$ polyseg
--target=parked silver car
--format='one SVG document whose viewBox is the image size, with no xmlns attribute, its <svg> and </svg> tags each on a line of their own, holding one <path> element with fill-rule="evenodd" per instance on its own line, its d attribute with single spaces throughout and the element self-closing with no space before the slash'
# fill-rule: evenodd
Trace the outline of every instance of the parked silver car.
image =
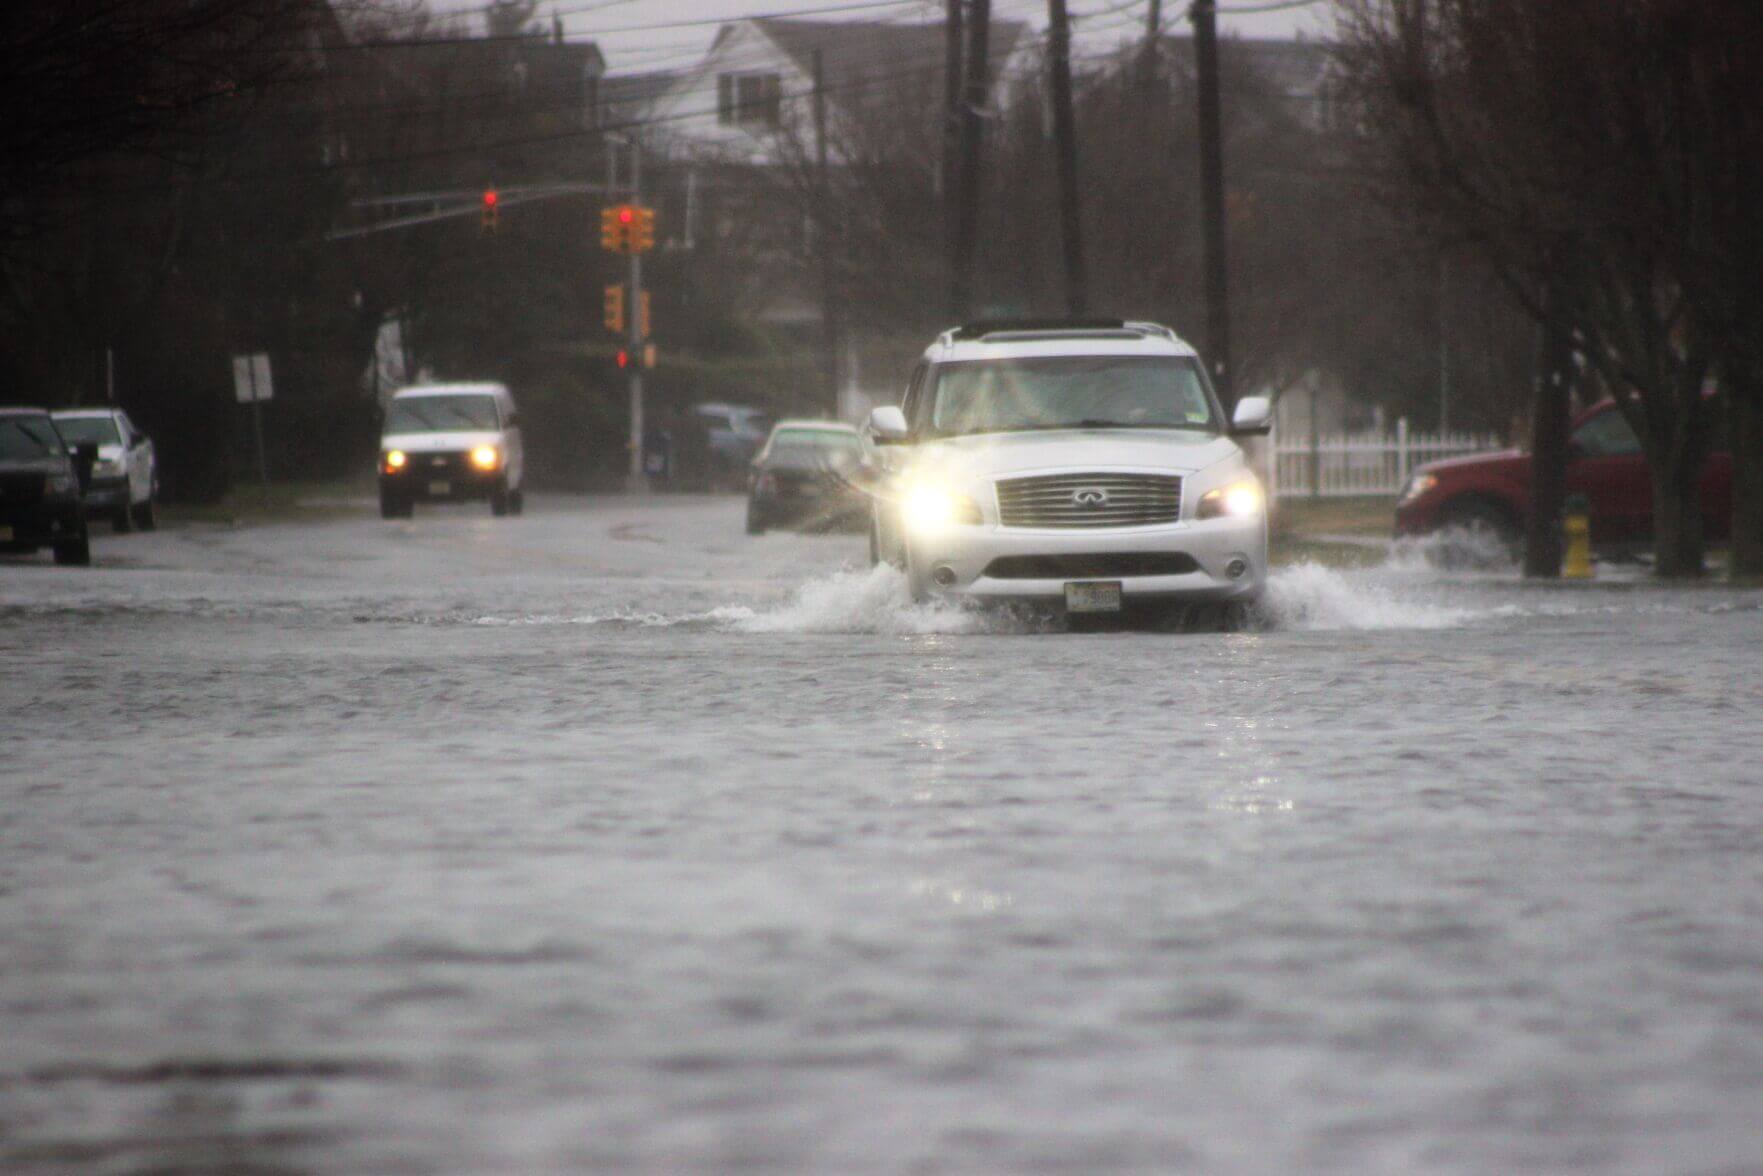
<svg viewBox="0 0 1763 1176">
<path fill-rule="evenodd" d="M 107 516 L 117 532 L 155 529 L 159 481 L 156 453 L 152 440 L 136 426 L 124 410 L 109 407 L 61 410 L 51 413 L 57 429 L 71 448 L 84 444 L 97 446 L 97 457 L 84 498 L 87 517 Z"/>
</svg>

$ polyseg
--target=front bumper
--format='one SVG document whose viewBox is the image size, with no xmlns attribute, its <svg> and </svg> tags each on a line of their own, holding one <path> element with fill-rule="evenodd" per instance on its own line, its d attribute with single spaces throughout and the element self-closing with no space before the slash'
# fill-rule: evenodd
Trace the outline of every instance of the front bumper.
<svg viewBox="0 0 1763 1176">
<path fill-rule="evenodd" d="M 993 601 L 1064 602 L 1065 584 L 1077 580 L 1118 580 L 1124 601 L 1249 602 L 1261 596 L 1267 573 L 1267 537 L 1265 516 L 1184 521 L 1161 526 L 1099 529 L 1034 529 L 955 525 L 932 535 L 912 535 L 907 538 L 910 563 L 925 592 L 946 597 Z M 1080 574 L 1034 575 L 1038 556 L 1044 564 L 1078 569 Z M 1182 565 L 1191 560 L 1192 570 L 1137 575 L 1142 567 Z M 1233 562 L 1242 563 L 1240 575 L 1229 574 Z M 944 569 L 945 583 L 937 583 L 938 569 Z"/>
<path fill-rule="evenodd" d="M 58 500 L 51 500 L 29 505 L 0 506 L 0 548 L 48 544 L 58 539 L 77 537 L 85 528 L 84 512 L 80 503 Z"/>
<path fill-rule="evenodd" d="M 127 477 L 112 479 L 93 479 L 83 495 L 87 508 L 110 509 L 130 506 L 130 485 Z"/>
<path fill-rule="evenodd" d="M 506 471 L 504 466 L 485 471 L 473 465 L 466 453 L 411 453 L 406 467 L 392 474 L 382 468 L 379 478 L 381 488 L 401 499 L 422 502 L 464 501 L 489 499 L 501 484 Z"/>
</svg>

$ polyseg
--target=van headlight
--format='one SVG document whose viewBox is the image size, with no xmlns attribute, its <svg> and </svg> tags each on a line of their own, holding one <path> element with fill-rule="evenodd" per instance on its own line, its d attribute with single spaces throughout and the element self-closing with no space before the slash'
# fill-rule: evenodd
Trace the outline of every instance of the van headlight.
<svg viewBox="0 0 1763 1176">
<path fill-rule="evenodd" d="M 469 457 L 472 465 L 479 470 L 492 471 L 498 468 L 501 462 L 501 453 L 497 447 L 490 445 L 481 445 L 471 449 Z"/>
<path fill-rule="evenodd" d="M 404 469 L 408 461 L 407 453 L 397 449 L 386 451 L 382 459 L 382 468 L 387 473 L 396 473 Z"/>
<path fill-rule="evenodd" d="M 1252 479 L 1247 479 L 1208 492 L 1201 498 L 1195 513 L 1196 520 L 1224 517 L 1250 517 L 1259 514 L 1264 506 L 1264 495 L 1259 483 Z"/>
<path fill-rule="evenodd" d="M 935 534 L 953 525 L 977 525 L 982 521 L 979 506 L 972 498 L 935 481 L 920 481 L 909 485 L 902 501 L 902 519 L 907 530 L 917 534 Z"/>
</svg>

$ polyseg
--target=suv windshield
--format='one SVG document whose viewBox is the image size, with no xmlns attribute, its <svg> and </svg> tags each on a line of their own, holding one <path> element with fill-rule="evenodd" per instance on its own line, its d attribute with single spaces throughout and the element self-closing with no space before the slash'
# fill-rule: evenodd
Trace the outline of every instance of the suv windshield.
<svg viewBox="0 0 1763 1176">
<path fill-rule="evenodd" d="M 1188 357 L 1099 355 L 1042 357 L 939 363 L 930 397 L 929 434 L 938 436 L 1025 430 L 1111 427 L 1216 430 L 1216 418 L 1196 361 Z"/>
<path fill-rule="evenodd" d="M 420 396 L 395 399 L 391 404 L 384 430 L 388 435 L 398 433 L 495 430 L 499 427 L 494 396 L 480 394 Z"/>
<path fill-rule="evenodd" d="M 63 438 L 71 445 L 90 443 L 102 445 L 119 444 L 120 440 L 113 418 L 105 416 L 93 417 L 59 417 L 55 419 L 56 428 Z"/>
<path fill-rule="evenodd" d="M 61 439 L 48 417 L 0 417 L 0 460 L 21 461 L 34 461 L 45 457 L 61 455 L 64 451 Z"/>
</svg>

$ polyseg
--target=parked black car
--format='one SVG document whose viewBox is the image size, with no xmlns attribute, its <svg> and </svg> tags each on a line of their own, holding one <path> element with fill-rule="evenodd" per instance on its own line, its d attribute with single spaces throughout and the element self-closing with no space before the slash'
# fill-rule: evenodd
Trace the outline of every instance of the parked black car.
<svg viewBox="0 0 1763 1176">
<path fill-rule="evenodd" d="M 868 526 L 871 500 L 856 481 L 862 462 L 861 438 L 853 427 L 835 422 L 812 420 L 787 420 L 778 423 L 751 464 L 746 530 L 748 534 L 760 534 L 770 527 L 788 526 L 806 529 L 862 529 Z"/>
<path fill-rule="evenodd" d="M 30 408 L 0 408 L 0 551 L 33 552 L 44 546 L 52 547 L 56 563 L 84 565 L 90 563 L 90 544 L 82 494 L 96 456 L 96 446 L 83 446 L 77 453 L 67 445 L 46 411 Z"/>
</svg>

